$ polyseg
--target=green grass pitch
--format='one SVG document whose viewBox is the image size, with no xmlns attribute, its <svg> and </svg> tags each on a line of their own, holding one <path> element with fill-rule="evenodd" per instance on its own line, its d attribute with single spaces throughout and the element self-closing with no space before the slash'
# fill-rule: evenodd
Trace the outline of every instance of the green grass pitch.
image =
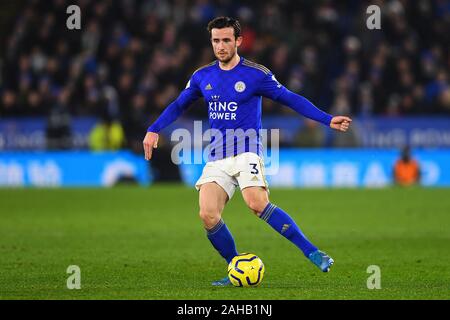
<svg viewBox="0 0 450 320">
<path fill-rule="evenodd" d="M 226 207 L 223 217 L 233 234 L 239 251 L 258 254 L 265 264 L 266 272 L 262 284 L 256 288 L 211 288 L 210 281 L 226 275 L 226 265 L 212 247 L 207 239 L 198 215 L 198 194 L 194 189 L 178 185 L 156 185 L 149 188 L 125 187 L 106 189 L 0 189 L 0 299 L 303 299 L 450 299 L 450 189 L 396 188 L 360 190 L 346 189 L 271 189 L 271 201 L 290 213 L 310 240 L 333 257 L 336 262 L 329 274 L 320 273 L 301 253 L 297 248 L 256 217 L 246 208 L 239 191 Z M 81 290 L 69 290 L 66 286 L 68 265 L 78 265 L 81 270 Z M 368 290 L 367 284 L 369 265 L 378 265 L 381 271 L 381 289 Z"/>
</svg>

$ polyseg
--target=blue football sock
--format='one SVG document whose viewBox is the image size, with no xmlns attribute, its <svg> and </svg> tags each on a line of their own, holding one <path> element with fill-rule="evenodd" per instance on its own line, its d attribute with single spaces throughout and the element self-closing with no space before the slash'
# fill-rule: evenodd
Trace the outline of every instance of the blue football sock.
<svg viewBox="0 0 450 320">
<path fill-rule="evenodd" d="M 233 237 L 230 232 L 223 220 L 221 219 L 212 229 L 206 230 L 208 239 L 209 239 L 214 247 L 227 262 L 227 264 L 231 262 L 232 258 L 238 255 Z"/>
<path fill-rule="evenodd" d="M 285 212 L 281 209 L 274 205 L 269 203 L 265 208 L 261 214 L 260 218 L 267 222 L 273 228 L 283 236 L 289 240 L 297 246 L 303 252 L 306 257 L 311 253 L 317 250 L 317 249 L 305 236 L 292 218 Z"/>
</svg>

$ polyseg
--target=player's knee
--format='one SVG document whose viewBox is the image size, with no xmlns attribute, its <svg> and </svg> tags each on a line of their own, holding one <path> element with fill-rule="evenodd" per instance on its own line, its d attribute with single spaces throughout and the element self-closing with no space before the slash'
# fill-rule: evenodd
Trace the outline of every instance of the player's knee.
<svg viewBox="0 0 450 320">
<path fill-rule="evenodd" d="M 267 204 L 267 201 L 260 199 L 254 198 L 247 200 L 247 205 L 253 213 L 257 215 L 258 217 L 262 213 Z"/>
<path fill-rule="evenodd" d="M 213 227 L 220 221 L 221 217 L 220 210 L 211 208 L 201 208 L 199 214 L 200 218 L 203 222 L 206 228 L 211 228 Z"/>
</svg>

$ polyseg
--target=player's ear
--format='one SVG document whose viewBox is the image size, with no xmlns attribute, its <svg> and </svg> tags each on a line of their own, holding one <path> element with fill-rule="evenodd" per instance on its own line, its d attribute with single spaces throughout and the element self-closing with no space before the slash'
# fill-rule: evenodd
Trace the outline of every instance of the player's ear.
<svg viewBox="0 0 450 320">
<path fill-rule="evenodd" d="M 243 38 L 242 36 L 238 36 L 236 39 L 236 46 L 239 47 L 241 45 Z"/>
</svg>

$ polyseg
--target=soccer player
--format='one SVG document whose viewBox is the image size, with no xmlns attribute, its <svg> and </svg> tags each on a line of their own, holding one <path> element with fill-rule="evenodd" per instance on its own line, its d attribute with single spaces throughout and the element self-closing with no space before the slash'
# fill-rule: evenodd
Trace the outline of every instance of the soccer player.
<svg viewBox="0 0 450 320">
<path fill-rule="evenodd" d="M 261 108 L 262 96 L 269 98 L 291 108 L 300 114 L 339 131 L 346 132 L 352 120 L 345 116 L 332 116 L 320 110 L 305 98 L 290 91 L 278 82 L 273 74 L 265 67 L 239 56 L 237 51 L 242 42 L 241 27 L 237 20 L 227 17 L 218 17 L 208 23 L 208 30 L 213 50 L 217 60 L 195 71 L 184 89 L 175 101 L 170 104 L 149 128 L 143 142 L 146 160 L 151 160 L 153 148 L 157 148 L 159 132 L 178 118 L 191 103 L 203 96 L 208 106 L 210 127 L 223 134 L 222 138 L 216 135 L 211 139 L 209 159 L 196 185 L 199 195 L 200 218 L 202 219 L 208 238 L 213 246 L 228 263 L 238 254 L 233 237 L 221 216 L 225 205 L 232 197 L 235 190 L 238 185 L 248 207 L 260 218 L 299 248 L 307 258 L 323 272 L 328 272 L 334 260 L 310 242 L 287 212 L 269 201 L 268 187 L 264 174 L 264 167 L 262 159 L 262 144 L 259 134 L 228 138 L 227 131 L 231 129 L 258 132 L 261 128 Z M 216 286 L 230 285 L 230 280 L 226 277 L 211 283 Z"/>
</svg>

